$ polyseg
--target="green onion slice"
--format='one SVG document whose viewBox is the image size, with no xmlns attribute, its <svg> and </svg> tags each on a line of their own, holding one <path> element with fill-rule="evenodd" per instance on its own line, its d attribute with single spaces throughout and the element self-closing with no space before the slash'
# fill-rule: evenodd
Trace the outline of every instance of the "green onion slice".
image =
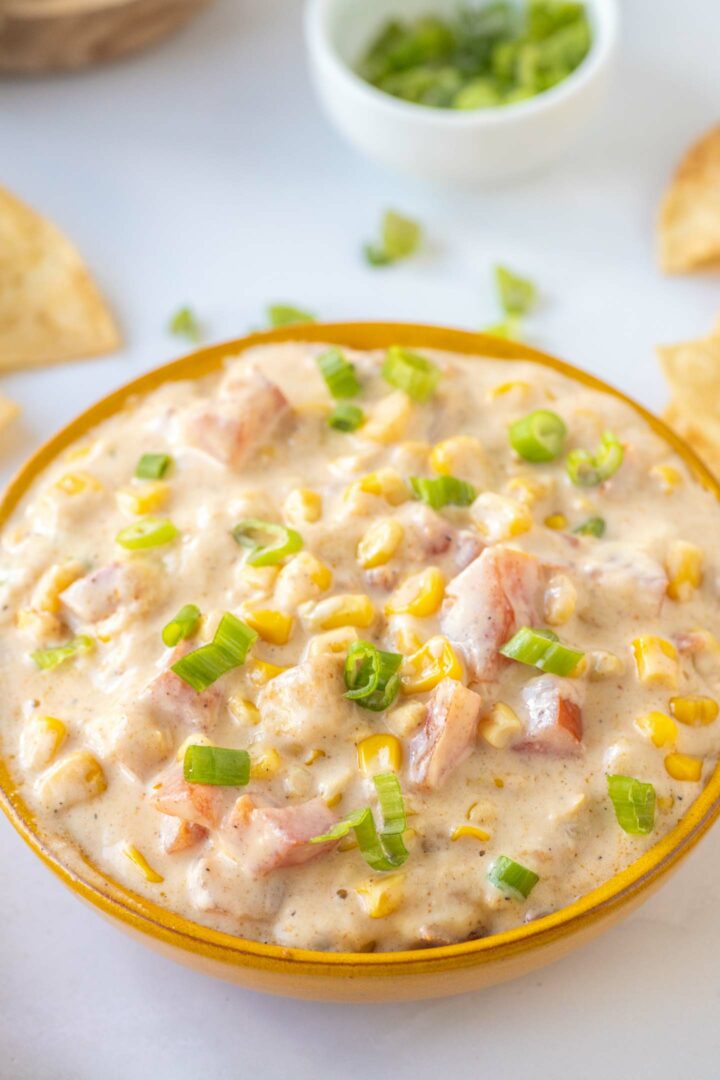
<svg viewBox="0 0 720 1080">
<path fill-rule="evenodd" d="M 538 874 L 504 855 L 499 855 L 488 872 L 488 879 L 494 886 L 507 895 L 519 901 L 525 901 L 539 880 Z"/>
<path fill-rule="evenodd" d="M 367 261 L 372 265 L 377 266 L 386 265 L 408 257 L 416 251 L 420 243 L 422 232 L 419 223 L 392 210 L 384 212 L 381 229 L 382 240 L 380 244 L 367 244 L 364 249 Z"/>
<path fill-rule="evenodd" d="M 524 340 L 522 322 L 519 318 L 510 316 L 501 322 L 489 325 L 483 328 L 481 332 L 507 340 L 511 340 L 520 342 Z"/>
<path fill-rule="evenodd" d="M 584 652 L 563 645 L 552 631 L 524 626 L 498 651 L 503 655 L 509 658 L 558 676 L 570 676 L 584 656 Z"/>
<path fill-rule="evenodd" d="M 116 537 L 116 542 L 128 550 L 138 550 L 151 548 L 169 543 L 178 536 L 178 528 L 168 519 L 148 516 L 121 530 Z"/>
<path fill-rule="evenodd" d="M 496 265 L 495 270 L 496 285 L 503 310 L 508 316 L 523 316 L 535 305 L 537 291 L 533 282 L 526 278 L 520 276 L 500 265 Z"/>
<path fill-rule="evenodd" d="M 163 643 L 169 647 L 173 647 L 194 634 L 199 624 L 201 617 L 200 609 L 195 604 L 187 604 L 182 607 L 171 621 L 163 628 L 162 635 Z"/>
<path fill-rule="evenodd" d="M 654 824 L 656 793 L 653 785 L 627 776 L 619 775 L 608 775 L 607 779 L 609 795 L 613 805 L 618 823 L 625 832 L 632 835 L 647 835 L 652 831 Z"/>
<path fill-rule="evenodd" d="M 602 537 L 606 530 L 606 522 L 602 517 L 597 516 L 589 518 L 574 529 L 574 533 L 582 535 L 591 535 L 598 538 Z"/>
<path fill-rule="evenodd" d="M 244 663 L 248 653 L 258 636 L 256 632 L 231 613 L 225 612 L 222 617 L 212 642 L 205 645 L 185 655 L 172 666 L 171 670 L 199 693 L 205 690 L 223 675 Z"/>
<path fill-rule="evenodd" d="M 532 412 L 511 424 L 509 428 L 509 441 L 514 451 L 524 460 L 535 463 L 554 461 L 562 452 L 567 432 L 566 425 L 557 414 L 549 410 L 540 409 Z"/>
<path fill-rule="evenodd" d="M 378 833 L 370 807 L 361 808 L 345 816 L 327 833 L 313 838 L 310 843 L 319 843 L 340 839 L 354 831 L 361 853 L 370 867 L 378 872 L 394 870 L 405 862 L 408 856 L 402 837 L 406 827 L 406 815 L 401 788 L 396 773 L 377 774 L 373 779 L 377 793 L 383 820 L 383 829 Z"/>
<path fill-rule="evenodd" d="M 361 392 L 361 387 L 354 365 L 346 359 L 342 351 L 337 346 L 332 346 L 317 357 L 316 362 L 332 396 L 337 399 L 354 397 Z"/>
<path fill-rule="evenodd" d="M 170 332 L 176 335 L 184 337 L 194 343 L 199 342 L 201 335 L 200 326 L 196 316 L 189 306 L 183 306 L 174 314 L 170 321 L 169 326 Z"/>
<path fill-rule="evenodd" d="M 141 456 L 136 467 L 135 476 L 144 479 L 160 479 L 165 475 L 172 462 L 170 455 L 163 453 L 146 453 Z"/>
<path fill-rule="evenodd" d="M 360 706 L 369 710 L 379 712 L 388 708 L 396 698 L 400 688 L 399 669 L 403 659 L 401 654 L 380 651 L 370 642 L 360 640 L 353 643 L 348 650 L 344 671 L 345 684 L 347 689 L 345 697 L 356 702 Z"/>
<path fill-rule="evenodd" d="M 267 316 L 270 326 L 274 328 L 278 328 L 286 326 L 299 324 L 312 323 L 316 321 L 316 316 L 309 312 L 288 304 L 278 303 L 267 306 Z"/>
<path fill-rule="evenodd" d="M 594 455 L 583 449 L 572 450 L 568 455 L 566 461 L 566 470 L 570 479 L 576 486 L 585 487 L 591 487 L 596 486 L 612 477 L 619 469 L 623 461 L 624 453 L 623 446 L 615 435 L 611 431 L 607 431 L 602 435 L 600 446 Z"/>
<path fill-rule="evenodd" d="M 278 565 L 288 556 L 300 551 L 303 546 L 303 540 L 299 533 L 288 527 L 261 519 L 247 518 L 239 522 L 232 530 L 233 537 L 240 546 L 250 550 L 246 560 L 249 565 L 259 567 Z"/>
<path fill-rule="evenodd" d="M 219 786 L 243 786 L 248 783 L 250 776 L 250 756 L 246 750 L 199 745 L 189 745 L 186 750 L 183 763 L 184 778 L 187 782 Z"/>
<path fill-rule="evenodd" d="M 441 375 L 440 369 L 433 362 L 418 354 L 399 346 L 391 346 L 388 350 L 381 371 L 382 377 L 391 385 L 404 391 L 411 398 L 420 403 L 426 403 L 434 393 Z"/>
<path fill-rule="evenodd" d="M 40 670 L 50 670 L 77 656 L 92 651 L 95 646 L 94 640 L 86 635 L 80 635 L 63 645 L 51 648 L 35 650 L 30 657 Z"/>
<path fill-rule="evenodd" d="M 344 402 L 336 405 L 328 418 L 328 425 L 333 429 L 344 432 L 352 432 L 358 429 L 363 423 L 365 419 L 365 415 L 363 411 L 359 406 L 349 403 Z"/>
<path fill-rule="evenodd" d="M 416 498 L 435 509 L 439 509 L 447 505 L 455 505 L 463 507 L 471 505 L 477 496 L 476 490 L 470 483 L 452 476 L 442 476 L 435 478 L 416 477 L 412 476 L 409 481 Z"/>
</svg>

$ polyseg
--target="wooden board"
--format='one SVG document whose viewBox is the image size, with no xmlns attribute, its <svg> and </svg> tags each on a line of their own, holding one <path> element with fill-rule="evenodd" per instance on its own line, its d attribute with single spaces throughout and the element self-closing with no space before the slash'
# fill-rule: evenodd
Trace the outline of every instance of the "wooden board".
<svg viewBox="0 0 720 1080">
<path fill-rule="evenodd" d="M 112 60 L 155 43 L 180 27 L 213 0 L 4 0 L 0 5 L 0 73 L 37 73 L 45 71 L 75 69 Z"/>
</svg>

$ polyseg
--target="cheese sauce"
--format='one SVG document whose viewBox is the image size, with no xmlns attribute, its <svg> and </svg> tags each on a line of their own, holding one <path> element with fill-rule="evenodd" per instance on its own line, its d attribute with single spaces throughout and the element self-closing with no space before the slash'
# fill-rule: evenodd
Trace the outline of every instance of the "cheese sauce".
<svg viewBox="0 0 720 1080">
<path fill-rule="evenodd" d="M 261 941 L 322 950 L 392 950 L 456 942 L 497 932 L 563 907 L 627 866 L 677 822 L 712 773 L 719 749 L 720 627 L 716 546 L 720 509 L 673 452 L 623 402 L 531 364 L 425 352 L 441 373 L 433 396 L 419 403 L 382 377 L 383 355 L 342 351 L 358 372 L 365 421 L 354 433 L 332 430 L 327 420 L 334 403 L 316 361 L 327 346 L 289 344 L 252 349 L 212 377 L 166 384 L 104 422 L 38 477 L 2 534 L 2 750 L 44 829 L 77 845 L 90 860 L 123 884 L 202 924 Z M 383 829 L 373 775 L 390 771 L 399 778 L 407 817 L 406 858 L 386 872 L 369 867 L 352 830 L 339 840 L 312 844 L 349 812 L 368 806 Z M 180 657 L 211 641 L 224 612 L 241 619 L 259 634 L 246 659 L 199 693 L 170 668 Z M 358 638 L 400 656 L 400 691 L 383 712 L 346 699 L 347 650 Z M 182 763 L 191 742 L 249 751 L 251 778 L 243 788 L 187 783 Z M 534 463 L 519 457 L 509 442 L 509 425 L 540 408 L 563 420 L 568 436 L 553 460 Z M 251 518 L 295 529 L 303 545 L 272 566 L 252 566 L 232 529 Z M 498 650 L 525 627 L 549 630 L 581 657 L 571 671 L 505 659 Z M 644 833 L 627 832 L 608 794 L 608 774 L 652 784 L 656 803 Z M 622 447 L 622 465 L 595 486 L 577 485 L 568 473 L 568 452 L 580 448 L 594 454 L 608 430 Z M 465 480 L 465 505 L 432 506 L 418 498 L 410 477 Z M 499 883 L 493 871 L 502 855 L 538 876 L 526 898 Z M 187 603 L 203 614 L 188 640 L 168 649 L 162 630 Z M 116 538 L 147 517 L 169 535 L 159 545 L 128 548 Z M 172 462 L 161 479 L 134 478 L 139 456 L 166 453 Z"/>
</svg>

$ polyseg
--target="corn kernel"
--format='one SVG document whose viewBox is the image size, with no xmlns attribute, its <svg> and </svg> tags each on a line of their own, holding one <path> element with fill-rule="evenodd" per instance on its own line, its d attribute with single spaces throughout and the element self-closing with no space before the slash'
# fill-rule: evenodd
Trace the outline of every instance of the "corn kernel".
<svg viewBox="0 0 720 1080">
<path fill-rule="evenodd" d="M 624 661 L 616 655 L 606 650 L 591 650 L 585 654 L 586 665 L 585 672 L 590 681 L 598 681 L 602 679 L 621 675 L 625 669 Z"/>
<path fill-rule="evenodd" d="M 491 824 L 495 822 L 497 818 L 497 810 L 493 803 L 487 800 L 480 800 L 471 804 L 466 812 L 465 816 L 468 821 L 483 824 Z"/>
<path fill-rule="evenodd" d="M 678 730 L 676 723 L 670 716 L 658 711 L 652 711 L 635 719 L 635 725 L 642 733 L 648 736 L 656 747 L 672 746 L 677 742 Z"/>
<path fill-rule="evenodd" d="M 412 701 L 399 706 L 391 711 L 386 717 L 387 724 L 395 734 L 401 737 L 406 737 L 414 733 L 423 722 L 427 711 L 424 703 Z"/>
<path fill-rule="evenodd" d="M 399 468 L 401 472 L 408 474 L 416 474 L 426 471 L 431 448 L 428 443 L 417 440 L 411 440 L 400 443 L 393 451 L 392 460 L 394 465 Z"/>
<path fill-rule="evenodd" d="M 471 825 L 459 825 L 452 831 L 450 839 L 454 841 L 467 837 L 482 842 L 489 841 L 491 834 L 485 830 L 477 826 Z"/>
<path fill-rule="evenodd" d="M 394 616 L 390 621 L 389 627 L 391 642 L 395 651 L 400 652 L 406 655 L 416 652 L 424 644 L 421 637 L 417 632 L 410 616 Z"/>
<path fill-rule="evenodd" d="M 404 535 L 404 529 L 400 522 L 391 518 L 375 521 L 366 532 L 358 544 L 357 553 L 357 559 L 363 569 L 370 569 L 386 564 L 393 556 L 402 542 Z"/>
<path fill-rule="evenodd" d="M 493 781 L 495 786 L 500 789 L 504 788 L 505 784 L 503 778 L 499 777 L 494 777 Z"/>
<path fill-rule="evenodd" d="M 462 680 L 462 664 L 447 638 L 437 636 L 430 639 L 415 653 L 405 659 L 401 669 L 401 686 L 404 694 L 422 693 L 432 689 L 446 677 Z"/>
<path fill-rule="evenodd" d="M 366 914 L 373 918 L 384 918 L 395 912 L 402 905 L 404 898 L 404 874 L 400 873 L 372 879 L 356 887 L 356 892 L 360 898 Z"/>
<path fill-rule="evenodd" d="M 501 701 L 492 706 L 487 716 L 482 718 L 479 725 L 479 733 L 489 744 L 497 749 L 505 749 L 521 735 L 524 729 L 522 722 L 513 709 Z"/>
<path fill-rule="evenodd" d="M 233 718 L 239 723 L 255 726 L 260 722 L 261 718 L 260 711 L 254 703 L 237 694 L 231 696 L 228 700 L 228 708 Z"/>
<path fill-rule="evenodd" d="M 268 594 L 272 591 L 274 587 L 281 569 L 279 566 L 259 567 L 253 567 L 247 564 L 241 564 L 237 571 L 237 573 L 243 584 L 252 589 Z"/>
<path fill-rule="evenodd" d="M 308 755 L 304 762 L 307 767 L 313 765 L 316 761 L 326 757 L 325 751 L 319 748 L 314 748 Z"/>
<path fill-rule="evenodd" d="M 523 401 L 530 393 L 530 385 L 524 380 L 510 380 L 497 385 L 490 390 L 488 394 L 489 400 L 493 400 L 511 393 L 515 393 Z"/>
<path fill-rule="evenodd" d="M 291 491 L 286 498 L 283 505 L 283 517 L 290 526 L 308 523 L 315 523 L 321 518 L 323 505 L 321 495 L 313 490 L 305 488 L 299 488 Z"/>
<path fill-rule="evenodd" d="M 419 617 L 427 617 L 436 613 L 440 606 L 444 596 L 445 582 L 441 571 L 436 567 L 430 567 L 406 579 L 391 597 L 385 606 L 386 615 L 399 614 L 407 614 Z"/>
<path fill-rule="evenodd" d="M 301 551 L 282 568 L 277 580 L 274 599 L 277 606 L 284 610 L 294 610 L 302 604 L 316 598 L 332 585 L 332 570 L 308 551 Z"/>
<path fill-rule="evenodd" d="M 254 657 L 248 666 L 248 673 L 251 684 L 257 688 L 261 688 L 289 668 L 277 665 L 255 658 Z"/>
<path fill-rule="evenodd" d="M 510 539 L 530 530 L 533 525 L 532 517 L 527 507 L 513 499 L 487 490 L 479 495 L 470 508 L 470 514 L 479 532 L 490 542 L 497 542 Z"/>
<path fill-rule="evenodd" d="M 68 754 L 60 759 L 43 774 L 38 785 L 38 796 L 45 806 L 55 809 L 65 809 L 98 796 L 106 790 L 107 785 L 103 769 L 95 757 L 88 750 L 79 750 Z"/>
<path fill-rule="evenodd" d="M 30 719 L 23 728 L 21 736 L 20 747 L 21 759 L 24 767 L 28 769 L 43 769 L 53 761 L 67 737 L 67 728 L 61 719 L 49 716 L 38 716 Z"/>
<path fill-rule="evenodd" d="M 669 580 L 667 588 L 667 595 L 672 599 L 680 602 L 689 600 L 695 590 L 700 586 L 702 579 L 703 553 L 701 549 L 694 544 L 682 540 L 678 540 L 669 545 L 666 560 L 666 568 Z"/>
<path fill-rule="evenodd" d="M 363 437 L 386 444 L 399 441 L 405 434 L 412 415 L 412 404 L 403 391 L 396 391 L 388 395 L 377 404 L 362 429 Z"/>
<path fill-rule="evenodd" d="M 679 670 L 678 655 L 675 646 L 670 642 L 660 637 L 649 635 L 644 635 L 633 640 L 632 647 L 638 677 L 644 685 L 661 685 L 673 689 L 677 689 Z"/>
<path fill-rule="evenodd" d="M 574 614 L 577 602 L 577 592 L 572 580 L 565 574 L 557 574 L 552 577 L 544 594 L 544 610 L 546 622 L 551 626 L 562 625 L 568 621 Z"/>
<path fill-rule="evenodd" d="M 293 631 L 294 620 L 292 616 L 279 611 L 264 609 L 255 609 L 243 608 L 244 619 L 251 628 L 256 631 L 263 641 L 277 645 L 287 644 Z"/>
<path fill-rule="evenodd" d="M 141 515 L 151 513 L 160 509 L 166 504 L 170 493 L 170 486 L 165 481 L 145 481 L 140 485 L 122 488 L 116 492 L 116 500 L 119 508 L 128 515 Z"/>
<path fill-rule="evenodd" d="M 212 742 L 203 732 L 195 732 L 186 737 L 179 746 L 176 753 L 176 760 L 182 762 L 189 747 L 194 746 L 214 746 Z"/>
<path fill-rule="evenodd" d="M 440 475 L 449 475 L 462 477 L 472 483 L 479 484 L 486 482 L 488 473 L 488 464 L 485 451 L 479 439 L 471 436 L 463 435 L 449 438 L 435 445 L 430 454 L 429 462 L 432 469 Z"/>
<path fill-rule="evenodd" d="M 379 772 L 393 771 L 399 773 L 403 758 L 402 746 L 398 738 L 393 735 L 385 734 L 375 734 L 364 739 L 357 745 L 357 755 L 358 765 L 362 772 L 369 776 Z"/>
<path fill-rule="evenodd" d="M 507 495 L 527 506 L 531 506 L 553 494 L 556 486 L 555 478 L 551 476 L 540 477 L 524 476 L 513 476 L 507 482 L 504 489 Z"/>
<path fill-rule="evenodd" d="M 164 881 L 164 878 L 152 868 L 140 851 L 135 847 L 131 845 L 126 845 L 123 850 L 125 855 L 133 864 L 137 866 L 147 881 L 151 883 L 160 883 Z"/>
<path fill-rule="evenodd" d="M 61 605 L 60 594 L 85 572 L 85 566 L 78 560 L 72 560 L 67 562 L 50 566 L 42 575 L 36 585 L 31 598 L 31 607 L 36 610 L 55 614 L 59 612 Z"/>
<path fill-rule="evenodd" d="M 282 760 L 280 755 L 277 750 L 273 748 L 269 748 L 253 760 L 251 765 L 250 774 L 251 779 L 258 780 L 263 780 L 270 779 L 276 775 L 280 769 L 282 764 Z"/>
<path fill-rule="evenodd" d="M 39 611 L 32 608 L 19 608 L 15 614 L 15 624 L 18 629 L 28 634 L 38 642 L 45 642 L 53 638 L 60 637 L 63 631 L 63 625 L 59 616 L 47 611 Z"/>
<path fill-rule="evenodd" d="M 680 781 L 698 782 L 701 778 L 703 764 L 702 759 L 688 755 L 677 753 L 671 753 L 665 757 L 665 768 L 669 775 L 674 779 Z"/>
<path fill-rule="evenodd" d="M 102 491 L 102 484 L 91 474 L 84 472 L 66 473 L 55 482 L 55 488 L 65 494 L 72 496 L 88 491 Z"/>
<path fill-rule="evenodd" d="M 717 717 L 720 710 L 717 701 L 712 698 L 698 695 L 694 696 L 674 697 L 670 699 L 670 709 L 672 716 L 681 723 L 688 726 L 705 726 L 713 722 Z"/>
<path fill-rule="evenodd" d="M 358 632 L 353 626 L 343 627 L 313 636 L 308 643 L 306 651 L 306 656 L 336 655 L 344 659 L 345 655 L 352 644 L 358 640 Z"/>
<path fill-rule="evenodd" d="M 668 495 L 672 493 L 682 482 L 682 477 L 680 473 L 674 466 L 667 464 L 658 464 L 651 467 L 650 472 L 651 477 L 656 481 L 662 493 Z"/>
<path fill-rule="evenodd" d="M 375 609 L 369 597 L 364 594 L 342 594 L 325 599 L 317 603 L 307 617 L 308 624 L 312 630 L 330 630 L 342 627 L 352 626 L 366 628 L 371 625 L 375 617 Z"/>
<path fill-rule="evenodd" d="M 386 467 L 364 476 L 358 482 L 360 490 L 366 493 L 384 498 L 390 505 L 397 506 L 409 500 L 410 494 L 408 487 L 401 475 L 394 469 Z"/>
<path fill-rule="evenodd" d="M 675 802 L 674 795 L 671 793 L 666 795 L 656 794 L 656 803 L 659 809 L 664 812 L 668 812 L 672 810 Z"/>
<path fill-rule="evenodd" d="M 561 513 L 554 513 L 549 515 L 543 520 L 546 527 L 552 530 L 559 531 L 563 530 L 567 527 L 568 521 L 565 515 Z"/>
<path fill-rule="evenodd" d="M 356 849 L 360 846 L 355 838 L 353 831 L 346 836 L 342 838 L 338 844 L 337 849 L 340 852 L 345 852 Z"/>
<path fill-rule="evenodd" d="M 325 805 L 331 809 L 337 805 L 341 802 L 343 796 L 342 792 L 336 792 L 324 799 Z"/>
<path fill-rule="evenodd" d="M 63 460 L 70 461 L 79 460 L 88 456 L 95 446 L 96 442 L 91 442 L 91 443 L 69 448 L 63 456 Z"/>
</svg>

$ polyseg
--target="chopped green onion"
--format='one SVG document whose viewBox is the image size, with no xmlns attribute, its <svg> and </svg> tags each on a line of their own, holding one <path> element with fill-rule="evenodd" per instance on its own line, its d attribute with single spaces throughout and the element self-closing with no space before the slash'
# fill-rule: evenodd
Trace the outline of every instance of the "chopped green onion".
<svg viewBox="0 0 720 1080">
<path fill-rule="evenodd" d="M 246 560 L 250 566 L 261 567 L 278 565 L 288 556 L 300 551 L 303 546 L 303 540 L 299 533 L 292 529 L 279 524 L 266 521 L 262 519 L 248 518 L 239 522 L 232 531 L 232 535 L 239 545 L 250 550 Z"/>
<path fill-rule="evenodd" d="M 332 346 L 317 357 L 316 362 L 332 396 L 337 399 L 350 398 L 358 395 L 361 391 L 361 387 L 354 365 L 347 360 L 341 350 L 337 346 Z"/>
<path fill-rule="evenodd" d="M 509 658 L 558 676 L 570 676 L 584 656 L 583 652 L 563 645 L 552 631 L 524 626 L 499 650 L 501 654 Z"/>
<path fill-rule="evenodd" d="M 567 432 L 566 425 L 558 415 L 550 410 L 541 409 L 534 411 L 512 423 L 509 428 L 509 440 L 513 449 L 524 460 L 535 463 L 554 461 L 562 452 Z"/>
<path fill-rule="evenodd" d="M 171 621 L 163 628 L 162 635 L 163 644 L 169 647 L 173 647 L 194 634 L 199 624 L 201 617 L 200 609 L 195 604 L 187 604 L 182 607 Z"/>
<path fill-rule="evenodd" d="M 656 793 L 653 785 L 633 778 L 621 775 L 608 775 L 607 779 L 609 795 L 613 805 L 618 823 L 625 832 L 632 835 L 647 835 L 652 831 L 654 824 Z"/>
<path fill-rule="evenodd" d="M 392 210 L 387 210 L 383 216 L 381 232 L 382 239 L 380 244 L 369 244 L 364 247 L 365 256 L 370 265 L 377 266 L 387 265 L 412 255 L 418 248 L 421 238 L 421 226 L 415 221 L 405 217 Z"/>
<path fill-rule="evenodd" d="M 362 640 L 351 643 L 347 654 L 344 671 L 344 677 L 347 690 L 345 697 L 356 702 L 362 707 L 377 712 L 383 711 L 389 707 L 396 698 L 400 688 L 400 677 L 398 671 L 403 659 L 402 655 L 378 650 L 373 644 Z"/>
<path fill-rule="evenodd" d="M 316 322 L 316 316 L 309 312 L 287 304 L 278 303 L 267 306 L 267 315 L 270 326 L 274 328 L 278 328 L 291 325 L 311 323 Z"/>
<path fill-rule="evenodd" d="M 352 432 L 358 429 L 363 423 L 365 419 L 365 415 L 363 411 L 359 406 L 349 403 L 338 403 L 328 417 L 328 425 L 333 429 L 344 432 Z"/>
<path fill-rule="evenodd" d="M 566 470 L 571 480 L 576 486 L 585 487 L 596 486 L 612 477 L 620 467 L 623 461 L 624 453 L 623 446 L 615 435 L 610 431 L 606 431 L 602 436 L 599 449 L 594 454 L 582 449 L 577 449 L 570 452 L 566 460 Z"/>
<path fill-rule="evenodd" d="M 189 306 L 183 306 L 175 313 L 170 322 L 169 326 L 170 332 L 176 335 L 184 337 L 194 343 L 200 342 L 201 334 L 200 325 L 195 315 Z"/>
<path fill-rule="evenodd" d="M 435 478 L 430 478 L 411 476 L 409 481 L 416 498 L 435 509 L 439 509 L 447 505 L 455 505 L 463 507 L 471 505 L 477 496 L 476 490 L 470 483 L 452 476 L 445 475 Z"/>
<path fill-rule="evenodd" d="M 518 318 L 509 317 L 501 322 L 484 327 L 481 332 L 504 339 L 521 342 L 524 340 L 522 328 L 522 321 Z"/>
<path fill-rule="evenodd" d="M 495 278 L 501 304 L 504 311 L 508 316 L 523 316 L 532 308 L 536 300 L 536 287 L 531 281 L 516 274 L 503 266 L 495 265 Z"/>
<path fill-rule="evenodd" d="M 539 875 L 504 855 L 500 855 L 495 860 L 487 875 L 489 880 L 494 886 L 507 895 L 521 902 L 526 899 L 539 880 Z"/>
<path fill-rule="evenodd" d="M 128 550 L 135 550 L 146 549 L 166 544 L 170 542 L 178 536 L 178 528 L 168 519 L 148 516 L 121 530 L 116 537 L 116 542 Z"/>
<path fill-rule="evenodd" d="M 606 530 L 606 521 L 601 517 L 596 516 L 589 518 L 574 529 L 574 533 L 582 535 L 591 535 L 599 538 L 603 536 Z"/>
<path fill-rule="evenodd" d="M 388 349 L 381 373 L 383 378 L 391 385 L 404 391 L 415 401 L 425 404 L 433 394 L 441 375 L 440 369 L 433 362 L 418 354 L 399 346 L 392 346 Z"/>
<path fill-rule="evenodd" d="M 144 479 L 160 479 L 165 475 L 172 462 L 170 455 L 163 453 L 146 453 L 141 456 L 136 467 L 135 476 Z"/>
<path fill-rule="evenodd" d="M 376 774 L 373 780 L 378 795 L 383 821 L 383 829 L 378 833 L 371 809 L 367 807 L 359 809 L 347 815 L 325 834 L 312 838 L 311 843 L 320 843 L 344 838 L 352 829 L 364 859 L 373 870 L 380 871 L 391 871 L 404 863 L 409 855 L 401 838 L 406 828 L 406 815 L 401 787 L 395 773 Z"/>
<path fill-rule="evenodd" d="M 31 658 L 40 670 L 50 670 L 79 655 L 92 651 L 96 644 L 90 636 L 80 635 L 63 645 L 51 648 L 34 650 L 31 654 Z"/>
<path fill-rule="evenodd" d="M 225 612 L 222 617 L 212 642 L 201 647 L 185 655 L 172 666 L 171 670 L 197 692 L 202 692 L 228 671 L 240 666 L 245 662 L 248 652 L 258 637 L 257 633 L 231 613 Z"/>
<path fill-rule="evenodd" d="M 248 783 L 250 776 L 250 756 L 246 750 L 200 745 L 189 745 L 185 752 L 183 764 L 184 778 L 187 782 L 217 786 L 243 786 Z"/>
</svg>

